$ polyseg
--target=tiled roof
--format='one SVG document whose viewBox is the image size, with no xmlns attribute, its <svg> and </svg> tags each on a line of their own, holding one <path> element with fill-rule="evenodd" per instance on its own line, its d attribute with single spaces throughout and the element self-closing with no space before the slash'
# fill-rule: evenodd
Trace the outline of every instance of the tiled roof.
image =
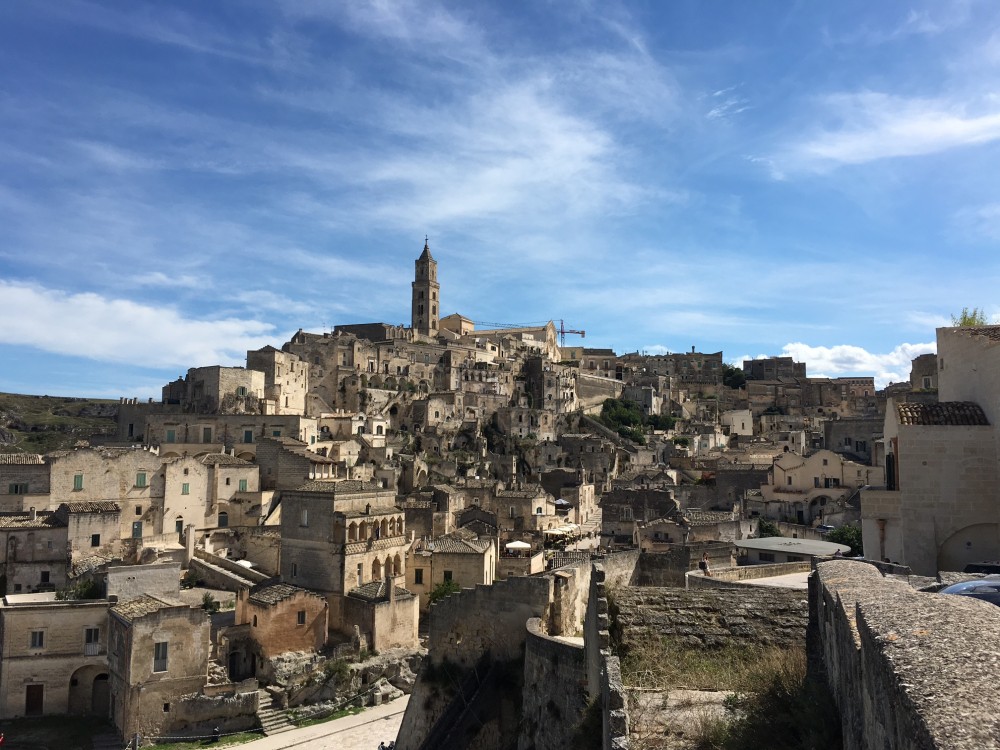
<svg viewBox="0 0 1000 750">
<path fill-rule="evenodd" d="M 0 465 L 44 465 L 44 457 L 38 454 L 22 453 L 0 453 Z"/>
<path fill-rule="evenodd" d="M 212 453 L 201 458 L 202 463 L 208 465 L 247 466 L 253 465 L 249 461 L 224 453 Z"/>
<path fill-rule="evenodd" d="M 4 513 L 0 513 L 0 529 L 26 529 L 59 528 L 66 525 L 58 518 L 54 512 L 45 511 L 43 512 L 38 512 L 35 520 L 32 520 L 30 513 L 22 512 L 14 513 L 8 512 Z"/>
<path fill-rule="evenodd" d="M 367 583 L 348 592 L 349 596 L 367 601 L 374 602 L 385 600 L 388 596 L 388 588 L 385 580 L 380 580 Z M 394 592 L 397 598 L 410 598 L 414 595 L 404 588 L 396 586 Z"/>
<path fill-rule="evenodd" d="M 976 326 L 974 327 L 966 327 L 958 329 L 963 333 L 991 340 L 1000 342 L 1000 326 Z"/>
<path fill-rule="evenodd" d="M 370 516 L 393 515 L 399 515 L 400 509 L 393 505 L 391 506 L 373 506 L 368 510 L 359 510 L 345 511 L 344 514 L 346 518 L 356 518 Z"/>
<path fill-rule="evenodd" d="M 431 501 L 425 500 L 408 499 L 403 502 L 403 508 L 420 509 L 426 509 L 430 508 L 435 504 Z"/>
<path fill-rule="evenodd" d="M 373 482 L 365 482 L 361 480 L 311 480 L 296 488 L 297 491 L 316 492 L 324 492 L 338 494 L 344 494 L 354 492 L 371 492 L 385 489 L 377 483 Z"/>
<path fill-rule="evenodd" d="M 509 489 L 497 493 L 498 498 L 533 498 L 543 494 L 547 494 L 541 486 L 537 485 L 529 485 L 520 489 Z"/>
<path fill-rule="evenodd" d="M 250 589 L 249 601 L 262 606 L 273 606 L 300 593 L 308 593 L 305 589 L 285 583 L 263 583 Z"/>
<path fill-rule="evenodd" d="M 484 539 L 461 539 L 451 535 L 445 535 L 436 538 L 426 546 L 435 553 L 452 554 L 460 554 L 481 555 L 492 546 L 491 541 Z"/>
<path fill-rule="evenodd" d="M 143 594 L 135 598 L 118 602 L 110 610 L 129 622 L 167 607 L 186 606 L 180 601 L 174 602 L 157 598 L 147 594 Z"/>
<path fill-rule="evenodd" d="M 896 405 L 901 425 L 940 426 L 985 426 L 989 424 L 982 409 L 978 404 L 971 402 L 943 402 L 930 404 L 910 403 L 900 403 Z"/>
<path fill-rule="evenodd" d="M 84 502 L 78 502 L 62 503 L 58 508 L 64 508 L 70 513 L 119 513 L 121 510 L 120 504 L 112 501 L 88 501 Z"/>
</svg>

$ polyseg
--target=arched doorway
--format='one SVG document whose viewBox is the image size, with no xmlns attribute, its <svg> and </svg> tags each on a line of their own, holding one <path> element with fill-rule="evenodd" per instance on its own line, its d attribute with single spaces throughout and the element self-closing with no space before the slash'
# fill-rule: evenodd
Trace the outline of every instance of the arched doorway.
<svg viewBox="0 0 1000 750">
<path fill-rule="evenodd" d="M 948 537 L 939 548 L 937 558 L 937 571 L 962 571 L 967 564 L 972 563 L 1000 559 L 1000 526 L 996 523 L 982 523 L 967 526 Z"/>
<path fill-rule="evenodd" d="M 108 717 L 110 708 L 110 689 L 109 676 L 106 665 L 92 664 L 78 668 L 71 676 L 68 695 L 68 713 L 74 715 L 93 715 L 103 717 Z"/>
</svg>

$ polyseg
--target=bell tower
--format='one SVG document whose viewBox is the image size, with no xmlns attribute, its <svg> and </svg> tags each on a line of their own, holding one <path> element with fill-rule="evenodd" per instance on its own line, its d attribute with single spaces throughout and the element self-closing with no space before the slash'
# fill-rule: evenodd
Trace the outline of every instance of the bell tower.
<svg viewBox="0 0 1000 750">
<path fill-rule="evenodd" d="M 412 306 L 411 310 L 412 328 L 415 334 L 426 336 L 436 336 L 438 331 L 440 300 L 440 287 L 437 281 L 437 263 L 430 254 L 428 240 L 425 236 L 425 244 L 422 253 L 415 262 L 415 279 L 412 285 Z"/>
</svg>

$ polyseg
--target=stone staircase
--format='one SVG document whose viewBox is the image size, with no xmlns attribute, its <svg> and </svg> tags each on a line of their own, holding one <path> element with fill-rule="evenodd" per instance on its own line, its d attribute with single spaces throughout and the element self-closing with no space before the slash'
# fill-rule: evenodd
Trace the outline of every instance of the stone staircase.
<svg viewBox="0 0 1000 750">
<path fill-rule="evenodd" d="M 264 735 L 268 736 L 287 731 L 295 728 L 288 715 L 288 711 L 275 702 L 273 695 L 264 688 L 259 691 L 259 707 L 257 713 Z"/>
<path fill-rule="evenodd" d="M 128 744 L 118 736 L 112 729 L 107 729 L 93 736 L 91 740 L 93 750 L 121 750 Z"/>
</svg>

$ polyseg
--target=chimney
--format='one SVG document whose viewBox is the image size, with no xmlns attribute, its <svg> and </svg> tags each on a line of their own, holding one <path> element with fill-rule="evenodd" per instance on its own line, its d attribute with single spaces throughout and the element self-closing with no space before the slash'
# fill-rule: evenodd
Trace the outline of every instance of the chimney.
<svg viewBox="0 0 1000 750">
<path fill-rule="evenodd" d="M 693 344 L 691 348 L 691 352 L 692 354 L 696 353 L 696 348 Z"/>
<path fill-rule="evenodd" d="M 33 506 L 29 508 L 30 520 L 33 522 L 37 521 L 37 513 L 36 508 Z"/>
</svg>

